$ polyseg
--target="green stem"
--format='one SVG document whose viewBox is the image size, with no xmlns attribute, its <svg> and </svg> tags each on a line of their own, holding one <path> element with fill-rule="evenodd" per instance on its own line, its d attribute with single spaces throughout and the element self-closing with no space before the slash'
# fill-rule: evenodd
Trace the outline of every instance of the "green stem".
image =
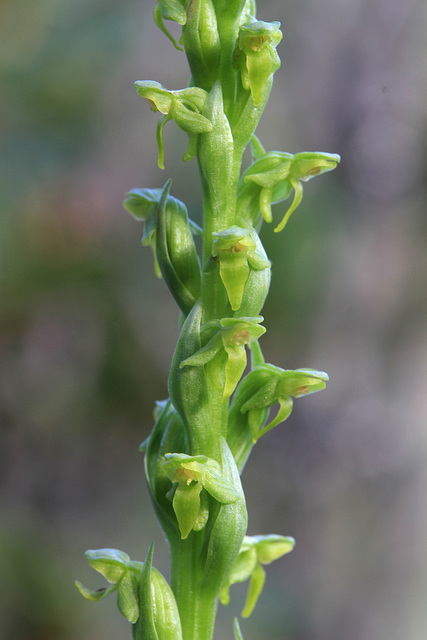
<svg viewBox="0 0 427 640">
<path fill-rule="evenodd" d="M 172 546 L 171 551 L 172 574 L 171 578 L 172 588 L 176 598 L 182 624 L 183 640 L 211 640 L 213 636 L 217 605 L 217 595 L 208 592 L 200 586 L 203 577 L 203 573 L 200 566 L 200 555 L 204 538 L 204 531 L 190 533 L 189 537 Z"/>
</svg>

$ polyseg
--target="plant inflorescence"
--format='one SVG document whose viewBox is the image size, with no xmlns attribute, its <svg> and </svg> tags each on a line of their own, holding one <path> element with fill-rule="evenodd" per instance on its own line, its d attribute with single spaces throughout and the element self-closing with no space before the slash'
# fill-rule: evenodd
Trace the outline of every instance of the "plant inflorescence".
<svg viewBox="0 0 427 640">
<path fill-rule="evenodd" d="M 169 371 L 169 398 L 156 404 L 154 429 L 143 445 L 146 477 L 156 515 L 169 544 L 171 559 L 171 584 L 152 566 L 153 546 L 143 562 L 131 560 L 127 554 L 114 548 L 86 551 L 87 562 L 105 577 L 109 585 L 93 592 L 77 582 L 81 594 L 91 600 L 101 600 L 114 590 L 120 612 L 132 623 L 133 640 L 211 640 L 219 601 L 225 606 L 230 600 L 230 588 L 234 583 L 250 581 L 242 617 L 251 615 L 265 582 L 265 566 L 292 550 L 294 538 L 277 535 L 247 536 L 247 511 L 240 477 L 251 450 L 260 437 L 289 417 L 294 399 L 325 388 L 328 374 L 312 369 L 287 370 L 265 362 L 258 340 L 265 332 L 261 311 L 270 286 L 271 264 L 259 237 L 262 224 L 273 222 L 272 203 L 291 202 L 274 229 L 279 233 L 302 200 L 304 182 L 336 167 L 339 155 L 315 152 L 289 153 L 265 150 L 254 133 L 270 93 L 274 74 L 281 64 L 276 49 L 282 38 L 280 23 L 257 20 L 255 0 L 158 0 L 154 13 L 155 22 L 177 49 L 185 49 L 192 77 L 185 89 L 169 90 L 156 81 L 137 81 L 136 90 L 160 116 L 157 126 L 158 165 L 164 167 L 163 127 L 171 119 L 189 135 L 184 161 L 197 157 L 203 192 L 203 230 L 189 218 L 186 205 L 171 194 L 171 180 L 162 188 L 135 188 L 126 195 L 124 206 L 136 219 L 144 221 L 142 244 L 152 248 L 156 273 L 164 279 L 181 312 L 181 331 Z M 169 32 L 164 20 L 171 20 L 182 26 L 182 35 L 178 43 Z M 249 144 L 253 162 L 242 172 L 242 154 Z M 202 237 L 202 252 L 199 256 L 193 236 Z M 234 632 L 236 640 L 243 638 L 236 618 Z"/>
</svg>

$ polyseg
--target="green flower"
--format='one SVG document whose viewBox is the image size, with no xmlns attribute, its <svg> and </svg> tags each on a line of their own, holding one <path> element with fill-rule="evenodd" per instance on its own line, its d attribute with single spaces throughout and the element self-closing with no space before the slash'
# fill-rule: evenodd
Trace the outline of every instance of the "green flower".
<svg viewBox="0 0 427 640">
<path fill-rule="evenodd" d="M 230 600 L 229 588 L 233 584 L 243 582 L 250 578 L 250 583 L 245 605 L 241 615 L 248 618 L 251 614 L 262 591 L 264 584 L 266 575 L 262 565 L 267 565 L 291 551 L 295 545 L 295 540 L 290 537 L 285 537 L 272 534 L 264 536 L 245 536 L 241 549 L 221 589 L 219 596 L 220 600 L 223 605 L 229 604 Z"/>
<path fill-rule="evenodd" d="M 292 398 L 316 392 L 325 388 L 328 375 L 324 372 L 310 369 L 286 370 L 267 364 L 258 367 L 248 374 L 245 379 L 251 377 L 255 384 L 258 377 L 262 373 L 262 385 L 258 387 L 240 409 L 242 413 L 248 412 L 248 421 L 249 427 L 253 434 L 253 442 L 257 440 L 264 434 L 288 418 L 292 410 L 293 404 Z M 266 425 L 260 428 L 260 419 L 265 409 L 272 406 L 279 402 L 279 409 L 274 419 Z"/>
<path fill-rule="evenodd" d="M 157 131 L 157 139 L 159 152 L 158 163 L 160 168 L 164 169 L 164 155 L 163 126 L 172 118 L 180 128 L 188 133 L 190 137 L 188 149 L 184 155 L 184 160 L 190 160 L 196 153 L 197 134 L 212 130 L 212 124 L 201 112 L 208 96 L 207 92 L 199 87 L 190 87 L 176 91 L 167 91 L 160 83 L 153 81 L 138 81 L 134 83 L 138 94 L 146 99 L 153 111 L 158 111 L 164 115 L 158 122 Z"/>
<path fill-rule="evenodd" d="M 302 181 L 306 182 L 318 175 L 334 169 L 340 160 L 340 155 L 316 152 L 302 152 L 294 155 L 283 152 L 272 151 L 258 157 L 255 161 L 244 173 L 240 182 L 237 207 L 242 217 L 246 217 L 249 208 L 251 224 L 259 209 L 266 223 L 272 221 L 271 205 L 287 199 L 294 189 L 294 198 L 291 205 L 274 231 L 278 232 L 282 230 L 293 212 L 301 202 L 303 194 Z"/>
<path fill-rule="evenodd" d="M 212 247 L 212 256 L 218 258 L 220 267 L 220 275 L 227 292 L 231 307 L 233 311 L 238 310 L 241 305 L 245 286 L 251 270 L 262 270 L 269 269 L 271 264 L 267 257 L 258 235 L 254 229 L 245 229 L 235 226 L 229 229 L 213 234 L 215 238 Z"/>
<path fill-rule="evenodd" d="M 242 26 L 240 30 L 238 44 L 241 54 L 240 64 L 242 84 L 245 90 L 250 90 L 255 106 L 257 106 L 261 103 L 264 92 L 265 85 L 268 79 L 280 66 L 280 59 L 275 49 L 283 37 L 280 28 L 280 22 L 275 22 L 269 23 L 261 21 L 255 21 L 246 26 Z"/>
<path fill-rule="evenodd" d="M 143 563 L 135 561 L 131 561 L 129 557 L 125 552 L 115 549 L 100 549 L 96 550 L 89 550 L 84 554 L 89 564 L 106 578 L 110 585 L 93 591 L 87 588 L 78 581 L 75 582 L 76 586 L 81 594 L 88 600 L 97 601 L 101 600 L 114 591 L 118 590 L 117 601 L 117 605 L 120 612 L 126 619 L 133 623 L 138 620 L 139 614 L 138 581 L 143 567 Z"/>
<path fill-rule="evenodd" d="M 206 524 L 209 514 L 208 503 L 206 492 L 211 495 L 214 499 L 223 504 L 230 504 L 237 501 L 241 495 L 225 479 L 220 464 L 214 460 L 203 455 L 192 456 L 181 453 L 171 453 L 165 455 L 166 460 L 164 467 L 170 479 L 175 485 L 173 492 L 173 507 L 177 518 L 182 540 L 186 539 L 192 530 L 201 530 Z"/>
<path fill-rule="evenodd" d="M 227 400 L 233 392 L 245 369 L 247 360 L 245 345 L 257 340 L 265 333 L 265 328 L 258 324 L 263 321 L 262 315 L 257 317 L 225 318 L 207 323 L 202 327 L 202 334 L 208 335 L 208 339 L 203 347 L 181 362 L 180 367 L 189 366 L 202 366 L 207 365 L 207 375 L 213 385 L 218 389 L 223 389 L 223 401 Z M 221 377 L 221 364 L 225 358 L 225 381 Z"/>
</svg>

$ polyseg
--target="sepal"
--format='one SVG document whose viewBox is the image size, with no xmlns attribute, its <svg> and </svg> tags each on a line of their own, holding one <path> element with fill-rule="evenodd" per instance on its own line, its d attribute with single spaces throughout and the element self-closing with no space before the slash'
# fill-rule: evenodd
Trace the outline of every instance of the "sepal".
<svg viewBox="0 0 427 640">
<path fill-rule="evenodd" d="M 118 584 L 113 584 L 105 586 L 95 590 L 91 590 L 84 586 L 81 582 L 76 580 L 75 585 L 82 596 L 86 599 L 92 601 L 99 601 L 103 599 L 118 588 Z"/>
<path fill-rule="evenodd" d="M 160 8 L 164 19 L 167 19 L 176 22 L 181 25 L 185 25 L 187 18 L 187 13 L 184 0 L 158 0 L 157 4 Z"/>
<path fill-rule="evenodd" d="M 86 551 L 85 555 L 86 559 L 90 566 L 98 572 L 111 583 L 118 583 L 121 579 L 129 566 L 130 558 L 126 553 L 120 550 L 107 548 L 107 549 L 90 550 Z"/>
</svg>

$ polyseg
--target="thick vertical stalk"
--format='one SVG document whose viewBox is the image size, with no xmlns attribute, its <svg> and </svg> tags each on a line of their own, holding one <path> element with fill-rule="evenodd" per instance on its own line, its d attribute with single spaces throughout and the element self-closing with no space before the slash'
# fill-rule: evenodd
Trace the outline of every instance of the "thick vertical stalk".
<svg viewBox="0 0 427 640">
<path fill-rule="evenodd" d="M 192 532 L 188 538 L 171 547 L 171 585 L 175 595 L 182 623 L 183 640 L 210 640 L 213 636 L 215 619 L 217 607 L 217 599 L 216 594 L 208 593 L 200 587 L 203 576 L 200 566 L 200 556 L 205 532 L 201 532 Z"/>
</svg>

